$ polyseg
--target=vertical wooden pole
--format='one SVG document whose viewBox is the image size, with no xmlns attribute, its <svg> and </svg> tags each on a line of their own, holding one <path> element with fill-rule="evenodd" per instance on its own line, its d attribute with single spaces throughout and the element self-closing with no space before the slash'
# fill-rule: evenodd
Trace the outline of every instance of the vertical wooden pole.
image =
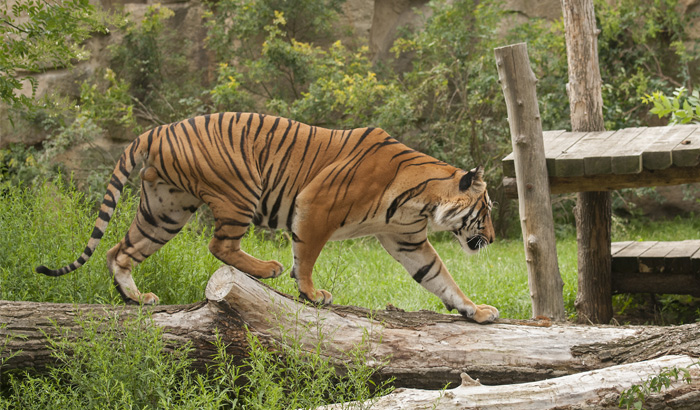
<svg viewBox="0 0 700 410">
<path fill-rule="evenodd" d="M 536 92 L 536 78 L 530 67 L 526 44 L 523 43 L 494 49 L 499 77 L 506 103 L 514 154 L 520 215 L 525 248 L 533 317 L 544 316 L 560 321 L 565 319 L 563 299 L 563 285 L 558 266 L 553 220 L 540 117 Z"/>
<path fill-rule="evenodd" d="M 578 294 L 575 304 L 580 322 L 608 323 L 612 318 L 610 236 L 611 238 L 611 196 L 609 192 L 582 192 L 577 195 L 576 217 L 578 252 Z M 572 131 L 604 131 L 603 106 L 597 46 L 597 37 L 599 32 L 596 27 L 593 0 L 562 0 L 562 5 L 566 36 L 569 82 L 567 86 L 570 102 Z"/>
</svg>

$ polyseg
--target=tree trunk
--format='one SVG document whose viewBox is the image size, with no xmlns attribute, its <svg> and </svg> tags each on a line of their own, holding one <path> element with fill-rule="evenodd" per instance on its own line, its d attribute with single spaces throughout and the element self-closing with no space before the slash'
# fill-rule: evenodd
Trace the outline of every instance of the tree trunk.
<svg viewBox="0 0 700 410">
<path fill-rule="evenodd" d="M 611 220 L 611 197 L 610 192 L 583 192 L 578 194 L 576 216 L 578 251 L 578 296 L 576 302 L 576 308 L 580 322 L 608 323 L 612 318 L 610 240 Z M 597 46 L 597 38 L 599 31 L 596 27 L 593 0 L 562 0 L 563 17 L 566 33 L 567 57 L 569 72 L 569 82 L 567 86 L 570 104 L 572 131 L 604 131 L 603 105 Z"/>
<path fill-rule="evenodd" d="M 463 382 L 461 386 L 446 391 L 434 391 L 410 389 L 399 389 L 390 394 L 372 402 L 372 409 L 381 410 L 426 409 L 437 408 L 443 410 L 486 409 L 502 409 L 507 408 L 523 410 L 568 409 L 619 409 L 620 393 L 632 386 L 658 374 L 663 368 L 670 367 L 688 368 L 698 361 L 687 356 L 666 356 L 647 362 L 624 365 L 562 377 L 557 379 L 516 385 L 484 386 L 463 373 Z M 662 391 L 645 397 L 644 409 L 697 409 L 700 401 L 700 369 L 695 366 L 690 368 L 692 380 L 689 384 L 680 379 Z M 348 408 L 346 403 L 319 408 L 327 410 Z"/>
<path fill-rule="evenodd" d="M 312 351 L 323 334 L 322 351 L 342 366 L 349 352 L 359 345 L 367 346 L 366 361 L 375 367 L 379 378 L 396 377 L 396 386 L 428 389 L 444 387 L 448 383 L 460 385 L 460 373 L 465 372 L 487 384 L 523 383 L 563 376 L 624 363 L 630 363 L 671 354 L 700 355 L 700 324 L 670 328 L 594 327 L 553 323 L 549 321 L 522 321 L 502 319 L 491 325 L 481 325 L 465 320 L 459 315 L 449 315 L 432 312 L 375 311 L 349 306 L 335 306 L 320 309 L 297 301 L 230 267 L 221 267 L 210 279 L 206 292 L 207 301 L 183 306 L 158 306 L 149 309 L 154 324 L 164 328 L 164 337 L 174 345 L 190 341 L 194 347 L 192 354 L 201 368 L 210 361 L 215 349 L 212 343 L 217 329 L 232 355 L 243 358 L 247 355 L 246 331 L 250 331 L 268 347 L 284 341 L 283 333 L 297 332 L 307 350 Z M 138 307 L 122 306 L 84 305 L 3 301 L 0 307 L 0 341 L 12 336 L 0 357 L 6 359 L 5 368 L 41 368 L 52 362 L 45 334 L 57 335 L 55 325 L 64 329 L 69 337 L 81 329 L 74 321 L 81 315 L 132 317 L 138 313 Z M 20 352 L 8 359 L 12 352 Z"/>
<path fill-rule="evenodd" d="M 563 282 L 559 271 L 552 213 L 541 123 L 536 92 L 536 79 L 530 67 L 526 44 L 522 43 L 495 49 L 495 54 L 499 78 L 506 102 L 517 178 L 520 217 L 525 249 L 533 317 L 548 317 L 560 322 L 566 319 L 563 298 Z"/>
<path fill-rule="evenodd" d="M 612 301 L 611 244 L 611 196 L 609 192 L 579 192 L 577 196 L 577 204 L 575 209 L 578 249 L 578 267 L 579 271 L 578 290 L 575 305 L 580 323 L 608 323 L 613 317 Z"/>
</svg>

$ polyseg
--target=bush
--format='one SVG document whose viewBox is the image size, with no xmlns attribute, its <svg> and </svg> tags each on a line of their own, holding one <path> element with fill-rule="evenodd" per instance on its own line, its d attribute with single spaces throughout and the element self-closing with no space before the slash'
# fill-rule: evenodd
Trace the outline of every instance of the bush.
<svg viewBox="0 0 700 410">
<path fill-rule="evenodd" d="M 601 31 L 599 39 L 599 54 L 601 73 L 603 80 L 603 98 L 605 105 L 604 115 L 607 129 L 613 130 L 642 125 L 647 121 L 646 112 L 640 102 L 645 95 L 655 90 L 669 95 L 674 88 L 684 86 L 692 90 L 692 81 L 698 74 L 696 67 L 700 48 L 700 42 L 689 38 L 691 13 L 681 14 L 678 0 L 622 0 L 612 3 L 602 0 L 595 0 L 596 15 Z"/>
<path fill-rule="evenodd" d="M 677 124 L 700 123 L 700 90 L 696 89 L 689 95 L 687 90 L 683 87 L 675 89 L 671 98 L 659 91 L 654 91 L 651 95 L 647 94 L 642 98 L 643 103 L 653 105 L 649 112 L 661 118 L 670 116 L 669 124 Z"/>
</svg>

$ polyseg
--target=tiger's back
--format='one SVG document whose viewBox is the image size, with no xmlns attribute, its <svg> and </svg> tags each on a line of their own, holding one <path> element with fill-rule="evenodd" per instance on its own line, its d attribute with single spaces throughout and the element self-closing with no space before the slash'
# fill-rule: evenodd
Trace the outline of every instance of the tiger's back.
<svg viewBox="0 0 700 410">
<path fill-rule="evenodd" d="M 152 254 L 177 233 L 202 203 L 209 204 L 215 219 L 215 233 L 208 249 L 220 260 L 254 276 L 265 278 L 278 276 L 284 270 L 277 261 L 261 261 L 240 250 L 240 241 L 251 222 L 274 229 L 284 228 L 292 232 L 294 260 L 291 274 L 297 281 L 302 296 L 315 302 L 330 303 L 333 297 L 326 291 L 314 288 L 311 276 L 314 264 L 326 241 L 375 234 L 386 249 L 425 287 L 440 297 L 446 305 L 480 322 L 496 320 L 496 308 L 475 306 L 459 289 L 427 240 L 428 223 L 439 229 L 453 231 L 467 252 L 475 251 L 493 241 L 489 202 L 481 168 L 465 172 L 407 147 L 377 128 L 334 130 L 311 126 L 284 118 L 244 113 L 224 113 L 197 117 L 154 129 L 142 135 L 128 147 L 116 168 L 90 242 L 76 264 L 56 271 L 41 267 L 37 270 L 49 274 L 63 274 L 78 267 L 87 260 L 99 241 L 116 203 L 114 192 L 119 190 L 139 159 L 143 160 L 141 201 L 137 215 L 124 239 L 108 252 L 108 264 L 124 300 L 157 303 L 156 295 L 139 293 L 131 275 L 132 267 Z"/>
</svg>

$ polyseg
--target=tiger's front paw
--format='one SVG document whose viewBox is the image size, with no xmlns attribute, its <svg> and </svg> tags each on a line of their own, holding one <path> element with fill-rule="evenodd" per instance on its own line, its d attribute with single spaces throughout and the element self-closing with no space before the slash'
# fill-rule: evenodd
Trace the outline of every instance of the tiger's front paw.
<svg viewBox="0 0 700 410">
<path fill-rule="evenodd" d="M 254 276 L 262 279 L 266 279 L 275 278 L 279 276 L 283 273 L 284 269 L 283 264 L 273 260 L 268 261 L 260 261 L 255 268 L 248 272 Z"/>
<path fill-rule="evenodd" d="M 140 302 L 144 305 L 157 305 L 159 302 L 159 298 L 153 293 L 148 292 L 150 293 L 141 294 L 140 297 Z"/>
<path fill-rule="evenodd" d="M 485 323 L 494 322 L 499 316 L 499 312 L 497 308 L 487 305 L 477 305 L 476 310 L 472 318 L 474 320 L 478 323 Z"/>
<path fill-rule="evenodd" d="M 303 292 L 300 291 L 300 297 L 305 300 L 309 301 L 316 304 L 331 304 L 333 298 L 331 293 L 323 289 L 319 289 L 314 291 L 315 294 L 311 297 Z"/>
</svg>

